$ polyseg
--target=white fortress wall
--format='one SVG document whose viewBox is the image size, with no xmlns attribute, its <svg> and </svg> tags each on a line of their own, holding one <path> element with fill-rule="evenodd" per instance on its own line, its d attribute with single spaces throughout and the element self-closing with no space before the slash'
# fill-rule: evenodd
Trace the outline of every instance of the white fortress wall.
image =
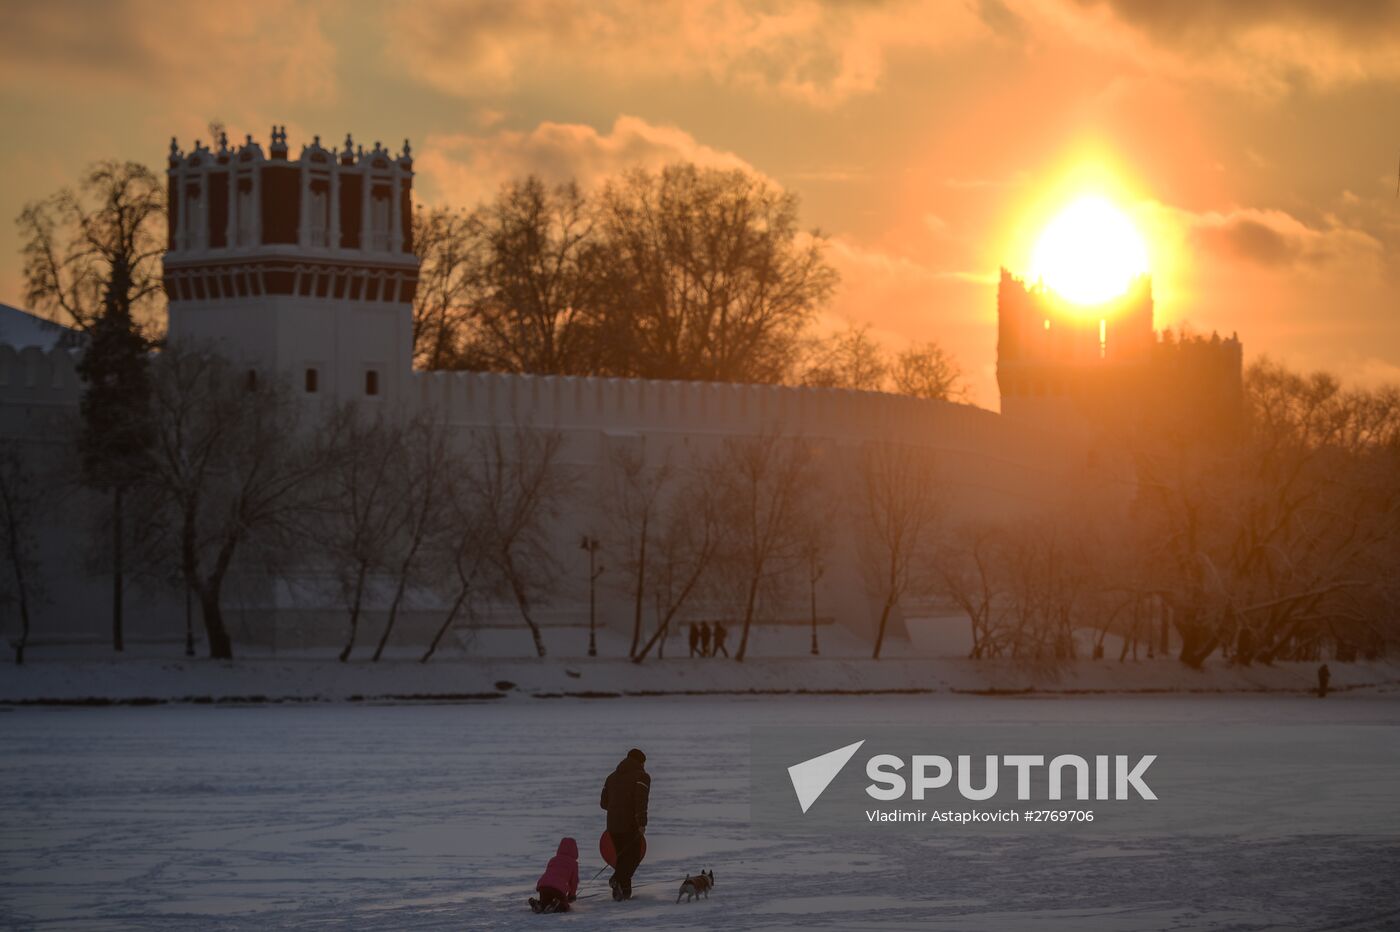
<svg viewBox="0 0 1400 932">
<path fill-rule="evenodd" d="M 861 446 L 870 441 L 893 441 L 920 446 L 933 452 L 946 492 L 949 524 L 969 519 L 1004 517 L 1046 506 L 1060 493 L 1066 472 L 1083 461 L 1083 450 L 1073 438 L 1051 435 L 972 406 L 867 392 L 757 385 L 453 372 L 415 372 L 417 409 L 439 411 L 450 425 L 465 432 L 515 425 L 559 432 L 564 439 L 563 460 L 575 475 L 575 499 L 554 530 L 555 550 L 565 571 L 558 598 L 539 612 L 545 624 L 583 624 L 587 609 L 587 556 L 576 543 L 585 533 L 605 540 L 601 560 L 608 562 L 610 449 L 626 444 L 643 451 L 649 465 L 693 463 L 719 449 L 725 438 L 775 430 L 819 444 L 821 485 L 812 491 L 856 506 L 858 499 L 857 473 Z M 865 595 L 856 552 L 857 508 L 839 509 L 833 531 L 832 568 L 819 586 L 820 613 L 854 629 L 868 632 L 875 623 L 874 607 Z M 618 573 L 600 580 L 599 624 L 631 626 L 631 608 Z M 793 604 L 779 609 L 783 621 L 806 617 L 805 593 L 794 593 Z M 499 605 L 485 614 L 492 624 L 519 624 L 512 606 Z M 697 602 L 690 615 L 701 618 L 717 609 Z"/>
<path fill-rule="evenodd" d="M 587 556 L 577 545 L 584 533 L 605 539 L 601 560 L 607 562 L 610 449 L 625 445 L 637 448 L 655 465 L 668 455 L 677 466 L 712 454 L 727 437 L 776 430 L 816 442 L 822 451 L 822 493 L 851 500 L 860 447 L 867 441 L 893 440 L 922 446 L 935 454 L 948 498 L 950 520 L 1011 515 L 1053 501 L 1068 471 L 1083 462 L 1079 444 L 972 406 L 853 391 L 710 383 L 451 372 L 411 372 L 402 399 L 403 414 L 434 410 L 462 434 L 520 426 L 559 431 L 564 440 L 562 460 L 573 475 L 575 495 L 552 533 L 560 569 L 557 596 L 538 609 L 545 625 L 581 625 L 587 622 Z M 101 640 L 109 629 L 110 579 L 92 554 L 90 523 L 99 503 L 78 487 L 71 451 L 81 387 L 71 351 L 0 348 L 0 438 L 66 464 L 44 466 L 48 479 L 65 470 L 73 478 L 56 491 L 41 546 L 49 581 L 36 613 L 36 640 Z M 345 620 L 334 587 L 325 580 L 290 580 L 273 588 L 249 578 L 230 589 L 229 620 L 237 639 L 282 648 L 334 645 L 344 636 Z M 855 517 L 848 509 L 837 517 L 833 568 L 819 586 L 820 612 L 859 631 L 874 624 L 855 561 Z M 177 591 L 135 585 L 129 590 L 128 627 L 132 640 L 183 637 L 185 604 Z M 616 570 L 600 579 L 599 623 L 631 626 L 631 608 Z M 439 615 L 435 597 L 417 592 L 396 641 L 416 642 Z M 482 616 L 488 624 L 519 625 L 513 605 L 489 606 Z M 365 637 L 378 636 L 379 606 L 365 619 Z M 790 621 L 803 616 L 796 604 L 780 612 Z M 62 580 L 52 579 L 55 566 L 76 568 Z"/>
<path fill-rule="evenodd" d="M 34 481 L 43 518 L 34 541 L 41 570 L 31 602 L 31 644 L 41 648 L 49 644 L 110 642 L 112 585 L 105 542 L 105 502 L 81 484 L 76 453 L 82 383 L 76 369 L 77 352 L 67 349 L 43 350 L 33 346 L 18 350 L 0 343 L 0 446 L 17 452 Z M 152 580 L 130 580 L 127 585 L 125 630 L 129 644 L 183 637 L 183 605 Z M 0 602 L 0 639 L 19 635 L 18 607 L 13 601 Z"/>
<path fill-rule="evenodd" d="M 545 625 L 581 625 L 587 622 L 587 555 L 577 545 L 584 533 L 605 540 L 600 559 L 608 563 L 610 451 L 622 445 L 638 449 L 653 466 L 667 457 L 678 467 L 716 452 L 726 437 L 773 431 L 814 441 L 821 452 L 821 494 L 854 501 L 853 480 L 862 443 L 884 439 L 914 444 L 934 452 L 948 499 L 949 521 L 1010 515 L 1052 503 L 1069 471 L 1083 464 L 1083 449 L 1074 439 L 1052 435 L 972 406 L 855 391 L 712 383 L 450 372 L 411 372 L 399 397 L 404 415 L 434 410 L 462 434 L 520 426 L 560 432 L 564 442 L 562 461 L 573 475 L 575 495 L 552 531 L 560 571 L 557 596 L 538 610 Z M 81 387 L 71 351 L 0 346 L 0 437 L 29 451 L 50 479 L 61 474 L 69 477 L 55 484 L 41 545 L 48 581 L 36 614 L 36 640 L 101 640 L 109 629 L 110 583 L 91 542 L 91 522 L 100 505 L 78 485 L 72 455 Z M 344 636 L 345 618 L 329 580 L 290 580 L 273 587 L 249 577 L 230 589 L 229 620 L 236 638 L 269 646 L 302 647 L 335 644 Z M 819 586 L 820 613 L 860 631 L 874 622 L 857 570 L 855 516 L 850 508 L 837 515 L 833 568 Z M 184 629 L 184 599 L 174 590 L 137 585 L 129 589 L 128 628 L 132 639 L 179 639 Z M 619 571 L 600 579 L 599 623 L 631 626 L 631 612 Z M 430 628 L 440 608 L 431 594 L 418 592 L 401 624 L 403 643 L 415 642 Z M 519 625 L 513 605 L 497 604 L 482 613 L 487 624 Z M 380 605 L 365 621 L 365 637 L 377 637 Z M 779 612 L 789 621 L 806 615 L 796 604 Z M 63 580 L 54 579 L 54 566 L 74 568 Z"/>
</svg>

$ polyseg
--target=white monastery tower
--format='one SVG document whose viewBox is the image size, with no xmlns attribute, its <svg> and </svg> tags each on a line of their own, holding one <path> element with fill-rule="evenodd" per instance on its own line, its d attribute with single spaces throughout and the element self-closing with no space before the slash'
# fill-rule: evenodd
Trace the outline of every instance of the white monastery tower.
<svg viewBox="0 0 1400 932">
<path fill-rule="evenodd" d="M 268 153 L 249 136 L 243 146 L 231 148 L 222 133 L 216 151 L 198 143 L 186 154 L 171 140 L 168 172 L 170 216 L 164 280 L 169 302 L 169 335 L 172 342 L 208 346 L 249 368 L 249 379 L 269 370 L 279 372 L 301 392 L 398 404 L 410 391 L 412 355 L 412 309 L 419 265 L 412 243 L 412 160 L 408 141 L 396 157 L 377 142 L 370 151 L 354 145 L 349 135 L 339 153 L 321 147 L 319 135 L 295 160 L 289 159 L 285 127 L 273 127 Z"/>
</svg>

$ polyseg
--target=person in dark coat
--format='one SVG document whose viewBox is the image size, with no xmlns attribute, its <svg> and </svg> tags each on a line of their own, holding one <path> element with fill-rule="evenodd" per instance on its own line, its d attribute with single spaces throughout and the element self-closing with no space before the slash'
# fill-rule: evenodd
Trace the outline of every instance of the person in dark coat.
<svg viewBox="0 0 1400 932">
<path fill-rule="evenodd" d="M 716 622 L 714 630 L 715 647 L 712 656 L 723 653 L 726 658 L 730 656 L 725 645 L 727 634 L 727 630 L 722 623 Z"/>
<path fill-rule="evenodd" d="M 647 756 L 640 750 L 633 747 L 606 780 L 601 793 L 600 807 L 607 811 L 607 830 L 612 840 L 616 854 L 616 868 L 609 881 L 615 901 L 631 898 L 631 881 L 641 859 L 641 838 L 647 825 L 649 796 L 651 779 L 643 766 Z"/>
<path fill-rule="evenodd" d="M 689 655 L 692 659 L 696 656 L 699 645 L 700 635 L 695 623 L 689 624 Z"/>
<path fill-rule="evenodd" d="M 699 633 L 702 657 L 708 657 L 710 653 L 711 632 L 710 627 L 707 622 L 702 622 L 700 626 Z"/>
<path fill-rule="evenodd" d="M 1319 667 L 1317 672 L 1318 684 L 1318 694 L 1319 698 L 1326 698 L 1330 681 L 1330 670 L 1327 664 L 1325 663 Z"/>
</svg>

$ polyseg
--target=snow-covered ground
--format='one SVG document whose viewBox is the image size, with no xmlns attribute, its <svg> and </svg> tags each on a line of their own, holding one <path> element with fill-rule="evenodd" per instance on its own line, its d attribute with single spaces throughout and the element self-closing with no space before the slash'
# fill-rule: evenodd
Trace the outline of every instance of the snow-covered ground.
<svg viewBox="0 0 1400 932">
<path fill-rule="evenodd" d="M 1111 838 L 1051 832 L 996 836 L 895 833 L 838 839 L 777 837 L 750 827 L 750 726 L 1023 723 L 1158 723 L 1189 730 L 1213 723 L 1369 723 L 1392 742 L 1400 725 L 1400 703 L 1394 693 L 1358 692 L 1321 701 L 1303 696 L 987 697 L 949 695 L 858 697 L 716 697 L 539 700 L 517 695 L 495 702 L 447 704 L 350 704 L 0 709 L 0 927 L 77 929 L 250 929 L 254 928 L 533 929 L 546 925 L 583 929 L 1369 929 L 1400 925 L 1400 840 L 1377 836 Z M 637 877 L 637 900 L 619 905 L 604 896 L 595 844 L 603 822 L 597 801 L 601 780 L 632 744 L 646 749 L 654 782 L 649 854 Z M 572 915 L 536 917 L 524 905 L 535 880 L 565 833 L 581 841 L 583 895 Z M 717 887 L 708 902 L 674 904 L 679 878 L 703 867 L 716 871 Z"/>
<path fill-rule="evenodd" d="M 30 651 L 25 666 L 0 665 L 0 702 L 110 700 L 202 701 L 207 699 L 330 700 L 417 696 L 462 697 L 497 693 L 578 696 L 710 692 L 842 692 L 905 691 L 948 692 L 1301 692 L 1315 688 L 1317 663 L 1281 663 L 1235 668 L 1215 658 L 1196 671 L 1169 657 L 1119 660 L 1116 647 L 1103 659 L 1045 663 L 968 660 L 964 651 L 917 650 L 916 638 L 891 637 L 881 661 L 869 659 L 870 643 L 837 625 L 823 627 L 820 657 L 809 655 L 810 631 L 800 626 L 756 626 L 748 659 L 741 664 L 725 658 L 689 658 L 682 638 L 676 638 L 664 657 L 635 665 L 626 659 L 629 643 L 622 631 L 599 630 L 597 657 L 586 657 L 587 628 L 547 629 L 548 658 L 537 658 L 524 627 L 475 630 L 466 641 L 454 640 L 427 664 L 417 662 L 422 650 L 392 649 L 379 664 L 369 662 L 367 647 L 346 664 L 336 662 L 336 648 L 278 653 L 242 648 L 232 664 L 184 657 L 182 644 L 134 644 L 120 657 L 104 645 L 44 645 Z M 1330 663 L 1333 690 L 1400 689 L 1400 663 L 1390 661 Z"/>
</svg>

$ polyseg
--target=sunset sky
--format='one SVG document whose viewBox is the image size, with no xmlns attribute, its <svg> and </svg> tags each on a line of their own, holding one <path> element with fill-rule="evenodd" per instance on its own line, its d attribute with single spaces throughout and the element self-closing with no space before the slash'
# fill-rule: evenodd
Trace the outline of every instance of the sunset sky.
<svg viewBox="0 0 1400 932">
<path fill-rule="evenodd" d="M 829 257 L 843 281 L 821 325 L 869 324 L 889 347 L 935 338 L 955 353 L 971 377 L 976 402 L 995 409 L 995 280 L 999 265 L 1027 272 L 1038 232 L 1075 195 L 1097 192 L 1123 209 L 1143 236 L 1158 302 L 1158 324 L 1240 333 L 1248 358 L 1266 352 L 1297 366 L 1330 368 L 1362 381 L 1400 380 L 1400 3 L 1351 0 L 1218 3 L 1135 0 L 987 0 L 976 2 L 776 2 L 630 0 L 482 2 L 197 4 L 46 2 L 0 6 L 0 100 L 7 144 L 0 148 L 0 302 L 24 306 L 15 217 L 25 202 L 76 180 L 85 163 L 114 156 L 161 167 L 172 134 L 187 149 L 214 119 L 264 142 L 272 123 L 286 124 L 294 151 L 309 140 L 413 143 L 421 200 L 471 206 L 507 178 L 531 172 L 593 184 L 626 167 L 684 159 L 754 171 L 802 197 L 804 220 L 830 236 Z"/>
</svg>

